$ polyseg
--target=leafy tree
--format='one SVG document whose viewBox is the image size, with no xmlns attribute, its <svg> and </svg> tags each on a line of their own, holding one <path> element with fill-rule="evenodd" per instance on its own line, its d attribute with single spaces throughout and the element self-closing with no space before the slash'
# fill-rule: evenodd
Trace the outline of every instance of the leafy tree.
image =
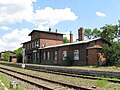
<svg viewBox="0 0 120 90">
<path fill-rule="evenodd" d="M 88 39 L 92 39 L 92 30 L 90 29 L 85 29 L 85 33 L 84 34 L 87 38 Z"/>
<path fill-rule="evenodd" d="M 96 38 L 100 36 L 101 32 L 101 31 L 96 28 L 94 30 L 93 28 L 92 34 L 92 38 Z"/>
<path fill-rule="evenodd" d="M 10 60 L 10 51 L 6 51 L 3 56 L 4 56 L 4 61 L 5 61 L 9 62 Z"/>
<path fill-rule="evenodd" d="M 85 35 L 87 38 L 88 39 L 93 39 L 99 37 L 101 32 L 100 33 L 100 29 L 99 31 L 96 27 L 95 29 L 91 30 L 93 29 L 85 29 Z"/>
<path fill-rule="evenodd" d="M 100 35 L 101 37 L 111 42 L 113 42 L 115 38 L 118 38 L 116 37 L 120 36 L 120 20 L 118 25 L 107 25 L 107 24 L 101 28 L 102 32 Z"/>
<path fill-rule="evenodd" d="M 17 61 L 18 63 L 22 63 L 22 47 L 21 47 L 16 50 L 13 51 L 16 53 Z"/>
<path fill-rule="evenodd" d="M 70 43 L 70 39 L 69 41 L 67 37 L 64 37 L 63 40 L 64 43 Z"/>
<path fill-rule="evenodd" d="M 111 46 L 105 45 L 102 50 L 107 59 L 107 64 L 110 65 L 120 65 L 120 43 L 114 42 L 113 42 Z"/>
<path fill-rule="evenodd" d="M 118 29 L 116 33 L 116 37 L 118 42 L 120 42 L 120 20 L 118 20 Z"/>
</svg>

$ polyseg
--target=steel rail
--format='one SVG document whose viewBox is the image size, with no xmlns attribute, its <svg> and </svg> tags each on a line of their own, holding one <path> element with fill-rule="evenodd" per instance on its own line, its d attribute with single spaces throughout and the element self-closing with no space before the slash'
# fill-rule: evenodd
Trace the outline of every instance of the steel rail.
<svg viewBox="0 0 120 90">
<path fill-rule="evenodd" d="M 39 77 L 34 75 L 28 74 L 18 71 L 13 70 L 6 68 L 0 67 L 1 69 L 10 71 L 16 73 L 20 74 L 34 78 L 39 79 L 53 83 L 56 83 L 61 85 L 66 86 L 70 88 L 73 88 L 77 90 L 95 90 L 92 88 L 88 88 L 81 86 L 74 85 L 61 82 L 57 81 L 44 78 Z M 20 77 L 14 76 L 15 77 L 24 81 L 27 81 L 28 82 L 40 87 L 39 83 L 36 83 L 34 84 L 34 82 L 29 82 L 29 80 L 24 80 L 24 79 Z M 42 86 L 41 87 L 45 88 L 47 88 L 47 87 Z M 48 88 L 49 90 L 54 90 L 49 88 Z M 5 74 L 7 74 L 6 71 Z M 0 69 L 0 71 L 1 71 L 1 70 Z M 13 75 L 12 74 L 12 76 L 13 76 Z"/>
</svg>

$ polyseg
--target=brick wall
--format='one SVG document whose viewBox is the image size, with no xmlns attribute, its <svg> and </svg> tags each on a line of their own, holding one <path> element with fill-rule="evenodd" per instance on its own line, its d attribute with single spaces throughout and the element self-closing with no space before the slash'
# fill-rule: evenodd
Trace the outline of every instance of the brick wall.
<svg viewBox="0 0 120 90">
<path fill-rule="evenodd" d="M 98 53 L 101 52 L 101 49 L 97 49 L 95 48 L 93 49 L 88 49 L 88 65 L 97 65 L 98 63 Z"/>
<path fill-rule="evenodd" d="M 86 57 L 86 46 L 88 45 L 84 44 L 81 44 L 83 45 L 73 45 L 60 47 L 56 48 L 52 48 L 46 49 L 41 50 L 41 56 L 42 56 L 41 60 L 41 64 L 53 64 L 64 65 L 65 63 L 64 64 L 65 61 L 63 59 L 63 51 L 67 51 L 67 56 L 71 58 L 70 59 L 74 60 L 73 62 L 73 65 L 86 65 L 87 64 Z M 43 52 L 48 53 L 46 52 L 50 52 L 50 60 L 43 60 Z M 79 50 L 79 60 L 75 60 L 74 59 L 74 50 Z M 58 60 L 54 60 L 54 52 L 57 51 L 58 51 Z M 46 55 L 47 57 L 47 54 Z"/>
<path fill-rule="evenodd" d="M 63 44 L 63 41 L 57 40 L 45 39 L 40 39 L 40 47 L 42 48 L 44 46 L 50 46 L 54 45 Z"/>
<path fill-rule="evenodd" d="M 45 39 L 56 40 L 63 41 L 63 36 L 64 35 L 60 34 L 55 33 L 57 34 L 47 33 L 40 32 L 40 39 Z"/>
<path fill-rule="evenodd" d="M 103 46 L 104 42 L 103 40 L 99 40 L 97 41 L 93 41 L 89 43 L 85 43 L 79 44 L 69 45 L 58 47 L 48 48 L 50 49 L 46 48 L 47 49 L 41 49 L 41 53 L 45 52 L 47 52 L 45 53 L 50 52 L 50 58 L 49 62 L 47 59 L 46 61 L 41 58 L 41 64 L 53 64 L 64 65 L 65 63 L 65 61 L 63 59 L 63 51 L 67 51 L 67 56 L 70 57 L 71 60 L 73 60 L 73 65 L 89 65 L 98 64 L 98 55 L 97 55 L 100 51 L 101 53 L 101 49 L 97 48 L 93 49 L 88 49 L 88 50 L 85 48 L 96 45 L 97 44 Z M 74 60 L 74 50 L 79 50 L 79 60 Z M 57 49 L 58 53 L 58 59 L 56 62 L 54 59 L 54 53 Z M 40 55 L 43 57 L 43 54 Z M 47 57 L 47 54 L 46 55 Z"/>
</svg>

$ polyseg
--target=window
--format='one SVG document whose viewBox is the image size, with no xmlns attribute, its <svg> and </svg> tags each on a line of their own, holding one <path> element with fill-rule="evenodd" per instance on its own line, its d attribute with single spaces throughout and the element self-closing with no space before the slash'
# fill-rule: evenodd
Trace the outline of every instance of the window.
<svg viewBox="0 0 120 90">
<path fill-rule="evenodd" d="M 46 58 L 46 54 L 47 53 L 43 52 L 43 60 L 47 59 Z"/>
<path fill-rule="evenodd" d="M 35 61 L 36 59 L 36 52 L 35 54 Z"/>
<path fill-rule="evenodd" d="M 32 47 L 31 42 L 30 44 L 30 50 Z"/>
<path fill-rule="evenodd" d="M 55 51 L 55 60 L 57 60 L 57 51 Z"/>
<path fill-rule="evenodd" d="M 34 48 L 34 42 L 32 42 L 32 48 Z"/>
<path fill-rule="evenodd" d="M 37 58 L 39 61 L 39 53 L 37 53 Z"/>
<path fill-rule="evenodd" d="M 37 42 L 37 47 L 39 47 L 39 39 Z"/>
<path fill-rule="evenodd" d="M 36 41 L 34 41 L 34 48 L 36 48 Z"/>
<path fill-rule="evenodd" d="M 67 55 L 67 51 L 63 51 L 63 60 L 66 60 Z"/>
<path fill-rule="evenodd" d="M 29 45 L 29 50 L 31 46 L 30 47 L 30 42 Z"/>
<path fill-rule="evenodd" d="M 50 60 L 50 52 L 47 52 L 47 60 Z"/>
<path fill-rule="evenodd" d="M 74 50 L 74 60 L 79 60 L 79 50 Z"/>
</svg>

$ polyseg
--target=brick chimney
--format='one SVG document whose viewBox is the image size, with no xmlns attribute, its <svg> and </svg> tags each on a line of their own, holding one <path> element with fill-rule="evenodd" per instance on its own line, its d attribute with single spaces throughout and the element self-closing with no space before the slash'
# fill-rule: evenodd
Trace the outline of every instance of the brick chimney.
<svg viewBox="0 0 120 90">
<path fill-rule="evenodd" d="M 56 33 L 58 33 L 58 29 L 56 29 Z"/>
<path fill-rule="evenodd" d="M 49 32 L 51 32 L 51 28 L 49 28 Z"/>
<path fill-rule="evenodd" d="M 73 41 L 73 35 L 71 31 L 70 32 L 70 43 L 74 42 Z"/>
<path fill-rule="evenodd" d="M 79 41 L 83 41 L 84 39 L 84 30 L 81 26 L 79 30 L 78 28 L 78 39 Z"/>
</svg>

